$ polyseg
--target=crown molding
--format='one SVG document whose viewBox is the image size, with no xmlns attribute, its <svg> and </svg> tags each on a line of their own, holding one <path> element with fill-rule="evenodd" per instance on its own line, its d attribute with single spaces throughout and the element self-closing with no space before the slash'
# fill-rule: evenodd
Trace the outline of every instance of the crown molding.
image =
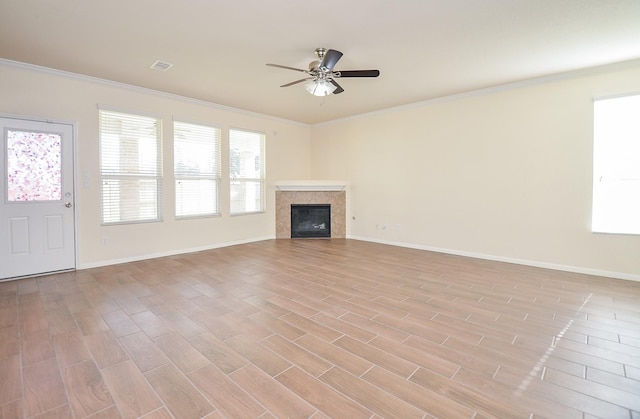
<svg viewBox="0 0 640 419">
<path fill-rule="evenodd" d="M 312 124 L 311 127 L 317 127 L 383 115 L 448 102 L 475 96 L 487 95 L 499 92 L 543 84 L 580 77 L 599 74 L 612 71 L 619 71 L 640 66 L 640 58 L 631 60 L 573 70 L 529 79 L 472 90 L 398 106 L 333 120 Z"/>
<path fill-rule="evenodd" d="M 309 124 L 259 113 L 239 108 L 232 107 L 198 99 L 165 92 L 143 87 L 110 80 L 46 67 L 0 58 L 0 65 L 13 68 L 61 77 L 126 90 L 180 101 L 186 103 L 198 105 L 234 113 L 265 119 L 272 120 L 295 125 L 309 127 Z"/>
</svg>

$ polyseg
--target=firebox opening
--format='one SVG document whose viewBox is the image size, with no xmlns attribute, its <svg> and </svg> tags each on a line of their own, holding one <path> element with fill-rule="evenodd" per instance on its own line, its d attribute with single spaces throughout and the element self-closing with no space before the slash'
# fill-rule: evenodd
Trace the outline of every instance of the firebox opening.
<svg viewBox="0 0 640 419">
<path fill-rule="evenodd" d="M 319 204 L 303 204 L 305 205 L 291 204 L 291 238 L 331 238 L 331 205 Z"/>
</svg>

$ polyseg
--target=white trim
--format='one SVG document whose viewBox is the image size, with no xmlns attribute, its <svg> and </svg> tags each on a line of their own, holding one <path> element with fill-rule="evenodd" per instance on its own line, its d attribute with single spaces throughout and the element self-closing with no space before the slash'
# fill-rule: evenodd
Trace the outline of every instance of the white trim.
<svg viewBox="0 0 640 419">
<path fill-rule="evenodd" d="M 154 95 L 222 110 L 234 112 L 256 117 L 293 124 L 299 126 L 313 127 L 326 125 L 387 114 L 460 99 L 474 96 L 490 94 L 497 92 L 542 84 L 567 79 L 640 66 L 640 59 L 636 59 L 558 73 L 546 76 L 488 87 L 430 99 L 422 101 L 336 119 L 312 124 L 304 123 L 274 116 L 255 112 L 188 97 L 99 78 L 10 60 L 0 57 L 0 65 L 48 74 L 110 86 Z"/>
<path fill-rule="evenodd" d="M 15 119 L 25 121 L 31 121 L 45 123 L 51 123 L 55 124 L 64 125 L 76 126 L 76 122 L 72 121 L 53 119 L 37 116 L 31 116 L 27 115 L 6 113 L 0 112 L 0 118 Z M 2 60 L 0 57 L 0 63 Z"/>
<path fill-rule="evenodd" d="M 389 241 L 357 236 L 347 236 L 348 239 L 358 240 L 414 249 L 454 255 L 472 258 L 529 266 L 560 271 L 570 272 L 589 275 L 640 282 L 640 275 L 625 273 L 600 270 L 568 265 L 563 265 L 524 259 L 513 258 L 463 251 L 399 242 Z"/>
<path fill-rule="evenodd" d="M 275 185 L 280 191 L 343 191 L 347 186 L 348 182 L 339 180 L 335 181 L 329 180 L 288 180 L 284 181 L 278 181 Z"/>
<path fill-rule="evenodd" d="M 631 91 L 633 92 L 629 92 L 614 94 L 610 95 L 593 97 L 593 102 L 604 100 L 614 99 L 618 98 L 622 98 L 630 96 L 636 96 L 640 95 L 640 91 Z"/>
<path fill-rule="evenodd" d="M 464 98 L 491 94 L 503 91 L 544 84 L 568 79 L 597 74 L 610 71 L 622 70 L 635 67 L 640 66 L 640 59 L 634 59 L 632 60 L 580 69 L 529 79 L 474 90 L 466 91 L 446 96 L 437 97 L 430 99 L 375 111 L 317 123 L 310 125 L 313 127 L 317 127 L 354 120 L 373 117 L 432 105 L 454 101 Z"/>
<path fill-rule="evenodd" d="M 183 254 L 199 252 L 237 245 L 269 240 L 275 239 L 275 235 L 271 236 L 262 237 L 228 242 L 191 248 L 179 249 L 168 251 L 117 259 L 106 260 L 97 262 L 91 262 L 82 264 L 76 269 L 81 270 L 106 266 L 127 263 L 145 260 L 178 255 Z"/>
<path fill-rule="evenodd" d="M 207 101 L 151 89 L 119 82 L 108 80 L 86 75 L 64 71 L 16 61 L 0 58 L 0 65 L 57 76 L 113 87 L 152 95 L 207 107 L 246 115 L 301 126 L 309 127 L 309 124 L 259 113 L 239 108 L 232 107 Z"/>
<path fill-rule="evenodd" d="M 554 264 L 536 261 L 496 256 L 456 250 L 391 241 L 375 239 L 357 236 L 347 235 L 347 239 L 378 243 L 388 245 L 447 254 L 486 260 L 509 263 L 568 272 L 640 282 L 640 275 L 607 271 L 564 265 Z M 256 238 L 236 241 L 185 249 L 157 253 L 127 258 L 109 260 L 98 262 L 86 263 L 77 267 L 77 270 L 87 269 L 164 257 L 209 250 L 237 245 L 276 239 L 275 235 Z"/>
<path fill-rule="evenodd" d="M 79 165 L 78 159 L 79 155 L 77 148 L 78 144 L 78 128 L 77 123 L 72 123 L 73 157 L 73 194 L 74 232 L 74 270 L 79 266 L 80 246 L 80 234 L 79 236 L 80 228 L 79 221 L 80 215 L 78 209 L 78 197 L 80 188 L 79 188 L 78 184 L 80 176 Z"/>
<path fill-rule="evenodd" d="M 97 108 L 99 112 L 102 111 L 121 114 L 131 116 L 137 116 L 149 118 L 156 119 L 161 122 L 164 119 L 162 113 L 154 113 L 135 109 L 127 108 L 129 107 L 111 106 L 112 105 L 98 103 Z"/>
</svg>

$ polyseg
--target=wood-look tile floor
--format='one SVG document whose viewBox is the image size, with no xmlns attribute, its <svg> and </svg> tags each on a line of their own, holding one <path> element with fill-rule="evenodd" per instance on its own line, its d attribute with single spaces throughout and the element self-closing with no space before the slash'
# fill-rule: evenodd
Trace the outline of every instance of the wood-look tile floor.
<svg viewBox="0 0 640 419">
<path fill-rule="evenodd" d="M 0 417 L 5 418 L 138 418 L 297 418 L 491 418 L 640 418 L 640 283 L 492 262 L 352 240 L 273 240 L 184 255 L 0 283 Z"/>
</svg>

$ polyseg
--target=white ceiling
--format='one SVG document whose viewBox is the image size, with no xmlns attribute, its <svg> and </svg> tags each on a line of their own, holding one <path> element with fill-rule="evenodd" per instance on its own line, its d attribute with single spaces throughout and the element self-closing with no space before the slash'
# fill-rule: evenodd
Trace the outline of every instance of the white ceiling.
<svg viewBox="0 0 640 419">
<path fill-rule="evenodd" d="M 311 124 L 493 86 L 640 58 L 640 0 L 325 0 L 321 1 L 269 0 L 0 0 L 0 57 L 8 59 L 158 90 L 224 105 Z M 345 53 L 335 70 L 380 69 L 379 79 L 339 79 L 345 93 L 321 98 L 308 94 L 302 84 L 284 88 L 278 86 L 301 78 L 305 74 L 264 65 L 268 62 L 306 69 L 317 47 L 336 49 Z M 164 73 L 149 67 L 158 59 L 174 65 Z"/>
</svg>

